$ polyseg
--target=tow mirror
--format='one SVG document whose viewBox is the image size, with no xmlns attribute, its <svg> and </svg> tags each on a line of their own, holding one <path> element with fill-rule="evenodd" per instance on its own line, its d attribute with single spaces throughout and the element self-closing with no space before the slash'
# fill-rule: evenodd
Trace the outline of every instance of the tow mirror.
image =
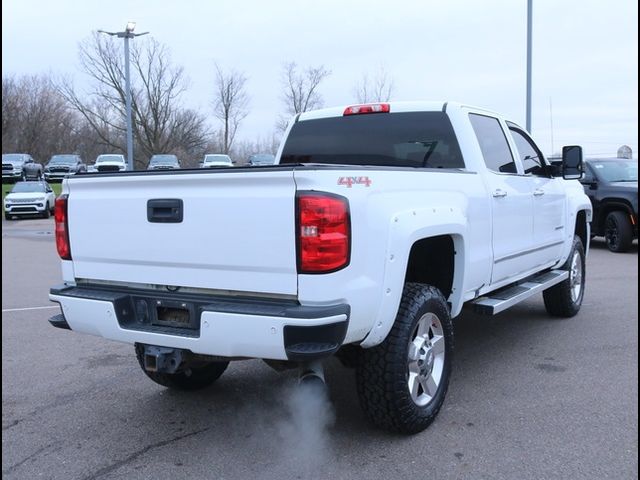
<svg viewBox="0 0 640 480">
<path fill-rule="evenodd" d="M 582 178 L 583 167 L 582 169 L 583 159 L 582 150 L 581 146 L 564 146 L 562 150 L 562 174 L 563 178 L 569 180 Z"/>
</svg>

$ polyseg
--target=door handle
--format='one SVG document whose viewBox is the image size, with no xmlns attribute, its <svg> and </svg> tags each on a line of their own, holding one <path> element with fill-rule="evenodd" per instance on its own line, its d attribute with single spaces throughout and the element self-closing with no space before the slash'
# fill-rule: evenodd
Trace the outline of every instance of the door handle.
<svg viewBox="0 0 640 480">
<path fill-rule="evenodd" d="M 507 196 L 507 192 L 501 189 L 496 189 L 493 193 L 493 197 L 498 198 L 506 197 Z"/>
<path fill-rule="evenodd" d="M 147 218 L 149 223 L 181 223 L 183 220 L 183 203 L 182 199 L 152 199 L 147 201 Z"/>
<path fill-rule="evenodd" d="M 541 196 L 545 194 L 544 190 L 540 189 L 535 189 L 533 193 L 534 196 Z"/>
</svg>

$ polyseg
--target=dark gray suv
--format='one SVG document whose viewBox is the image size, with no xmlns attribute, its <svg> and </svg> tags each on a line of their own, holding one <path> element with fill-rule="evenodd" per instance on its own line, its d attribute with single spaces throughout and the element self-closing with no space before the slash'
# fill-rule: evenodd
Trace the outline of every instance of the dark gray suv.
<svg viewBox="0 0 640 480">
<path fill-rule="evenodd" d="M 46 181 L 61 180 L 67 176 L 86 171 L 88 169 L 80 156 L 75 154 L 60 154 L 58 155 L 53 155 L 45 167 L 44 172 L 44 176 Z"/>
<path fill-rule="evenodd" d="M 594 158 L 585 160 L 585 169 L 584 174 L 580 181 L 592 203 L 593 209 L 593 218 L 591 226 L 591 235 L 596 236 L 604 236 L 608 249 L 614 252 L 625 252 L 629 249 L 634 238 L 638 238 L 638 161 L 633 159 L 613 158 Z"/>
</svg>

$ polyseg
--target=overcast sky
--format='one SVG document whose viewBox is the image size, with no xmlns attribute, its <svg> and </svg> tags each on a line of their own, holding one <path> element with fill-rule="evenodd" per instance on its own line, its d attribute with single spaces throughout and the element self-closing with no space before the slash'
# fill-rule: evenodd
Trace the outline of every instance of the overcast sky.
<svg viewBox="0 0 640 480">
<path fill-rule="evenodd" d="M 79 84 L 85 81 L 78 69 L 78 42 L 98 29 L 122 30 L 129 19 L 137 22 L 136 32 L 149 31 L 155 39 L 171 48 L 173 62 L 183 66 L 191 82 L 184 102 L 211 116 L 214 60 L 224 68 L 242 71 L 248 78 L 251 112 L 241 127 L 241 139 L 271 136 L 277 116 L 283 112 L 281 79 L 283 63 L 293 61 L 302 66 L 324 65 L 333 72 L 319 88 L 327 107 L 355 102 L 354 87 L 364 73 L 372 74 L 382 65 L 393 79 L 395 88 L 392 100 L 452 100 L 483 107 L 505 114 L 524 127 L 526 82 L 526 0 L 470 0 L 356 1 L 162 0 L 58 1 L 32 0 L 6 0 L 2 2 L 2 75 L 44 73 L 72 75 Z M 547 155 L 566 144 L 582 144 L 587 155 L 615 154 L 620 145 L 630 145 L 637 159 L 638 141 L 638 19 L 637 0 L 533 0 L 533 135 Z"/>
</svg>

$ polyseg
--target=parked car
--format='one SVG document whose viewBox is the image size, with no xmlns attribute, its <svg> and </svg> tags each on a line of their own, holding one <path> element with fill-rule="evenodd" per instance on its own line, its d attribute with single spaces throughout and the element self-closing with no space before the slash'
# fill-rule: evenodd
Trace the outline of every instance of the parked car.
<svg viewBox="0 0 640 480">
<path fill-rule="evenodd" d="M 201 164 L 201 168 L 227 167 L 233 166 L 233 163 L 229 155 L 221 154 L 206 154 Z"/>
<path fill-rule="evenodd" d="M 4 201 L 5 219 L 10 220 L 15 216 L 34 215 L 40 215 L 47 219 L 53 212 L 55 204 L 55 195 L 49 184 L 43 181 L 22 181 L 15 184 L 10 192 L 5 197 Z"/>
<path fill-rule="evenodd" d="M 273 165 L 275 162 L 275 156 L 271 154 L 253 154 L 248 157 L 248 161 L 249 165 L 254 166 L 269 165 Z"/>
<path fill-rule="evenodd" d="M 28 173 L 37 176 L 38 172 L 42 173 L 42 165 L 34 161 L 33 157 L 28 154 L 19 153 L 17 154 L 2 154 L 2 177 L 3 183 L 6 181 L 12 181 L 25 180 Z M 26 165 L 30 166 L 25 169 Z"/>
<path fill-rule="evenodd" d="M 613 252 L 625 252 L 629 249 L 634 239 L 638 239 L 638 161 L 633 159 L 615 158 L 592 158 L 584 160 L 586 167 L 581 182 L 593 205 L 593 218 L 591 226 L 591 235 L 604 237 L 608 248 Z"/>
<path fill-rule="evenodd" d="M 147 169 L 150 170 L 161 170 L 180 169 L 181 167 L 177 156 L 172 154 L 157 154 L 152 156 L 149 162 Z"/>
<path fill-rule="evenodd" d="M 57 180 L 61 180 L 69 175 L 87 171 L 87 167 L 80 155 L 72 154 L 59 154 L 57 155 L 53 155 L 47 164 L 44 169 L 44 177 L 46 181 Z"/>
<path fill-rule="evenodd" d="M 114 172 L 123 171 L 127 169 L 127 163 L 125 159 L 124 155 L 118 154 L 100 154 L 97 158 L 93 166 L 89 167 L 88 171 L 93 172 Z"/>
</svg>

